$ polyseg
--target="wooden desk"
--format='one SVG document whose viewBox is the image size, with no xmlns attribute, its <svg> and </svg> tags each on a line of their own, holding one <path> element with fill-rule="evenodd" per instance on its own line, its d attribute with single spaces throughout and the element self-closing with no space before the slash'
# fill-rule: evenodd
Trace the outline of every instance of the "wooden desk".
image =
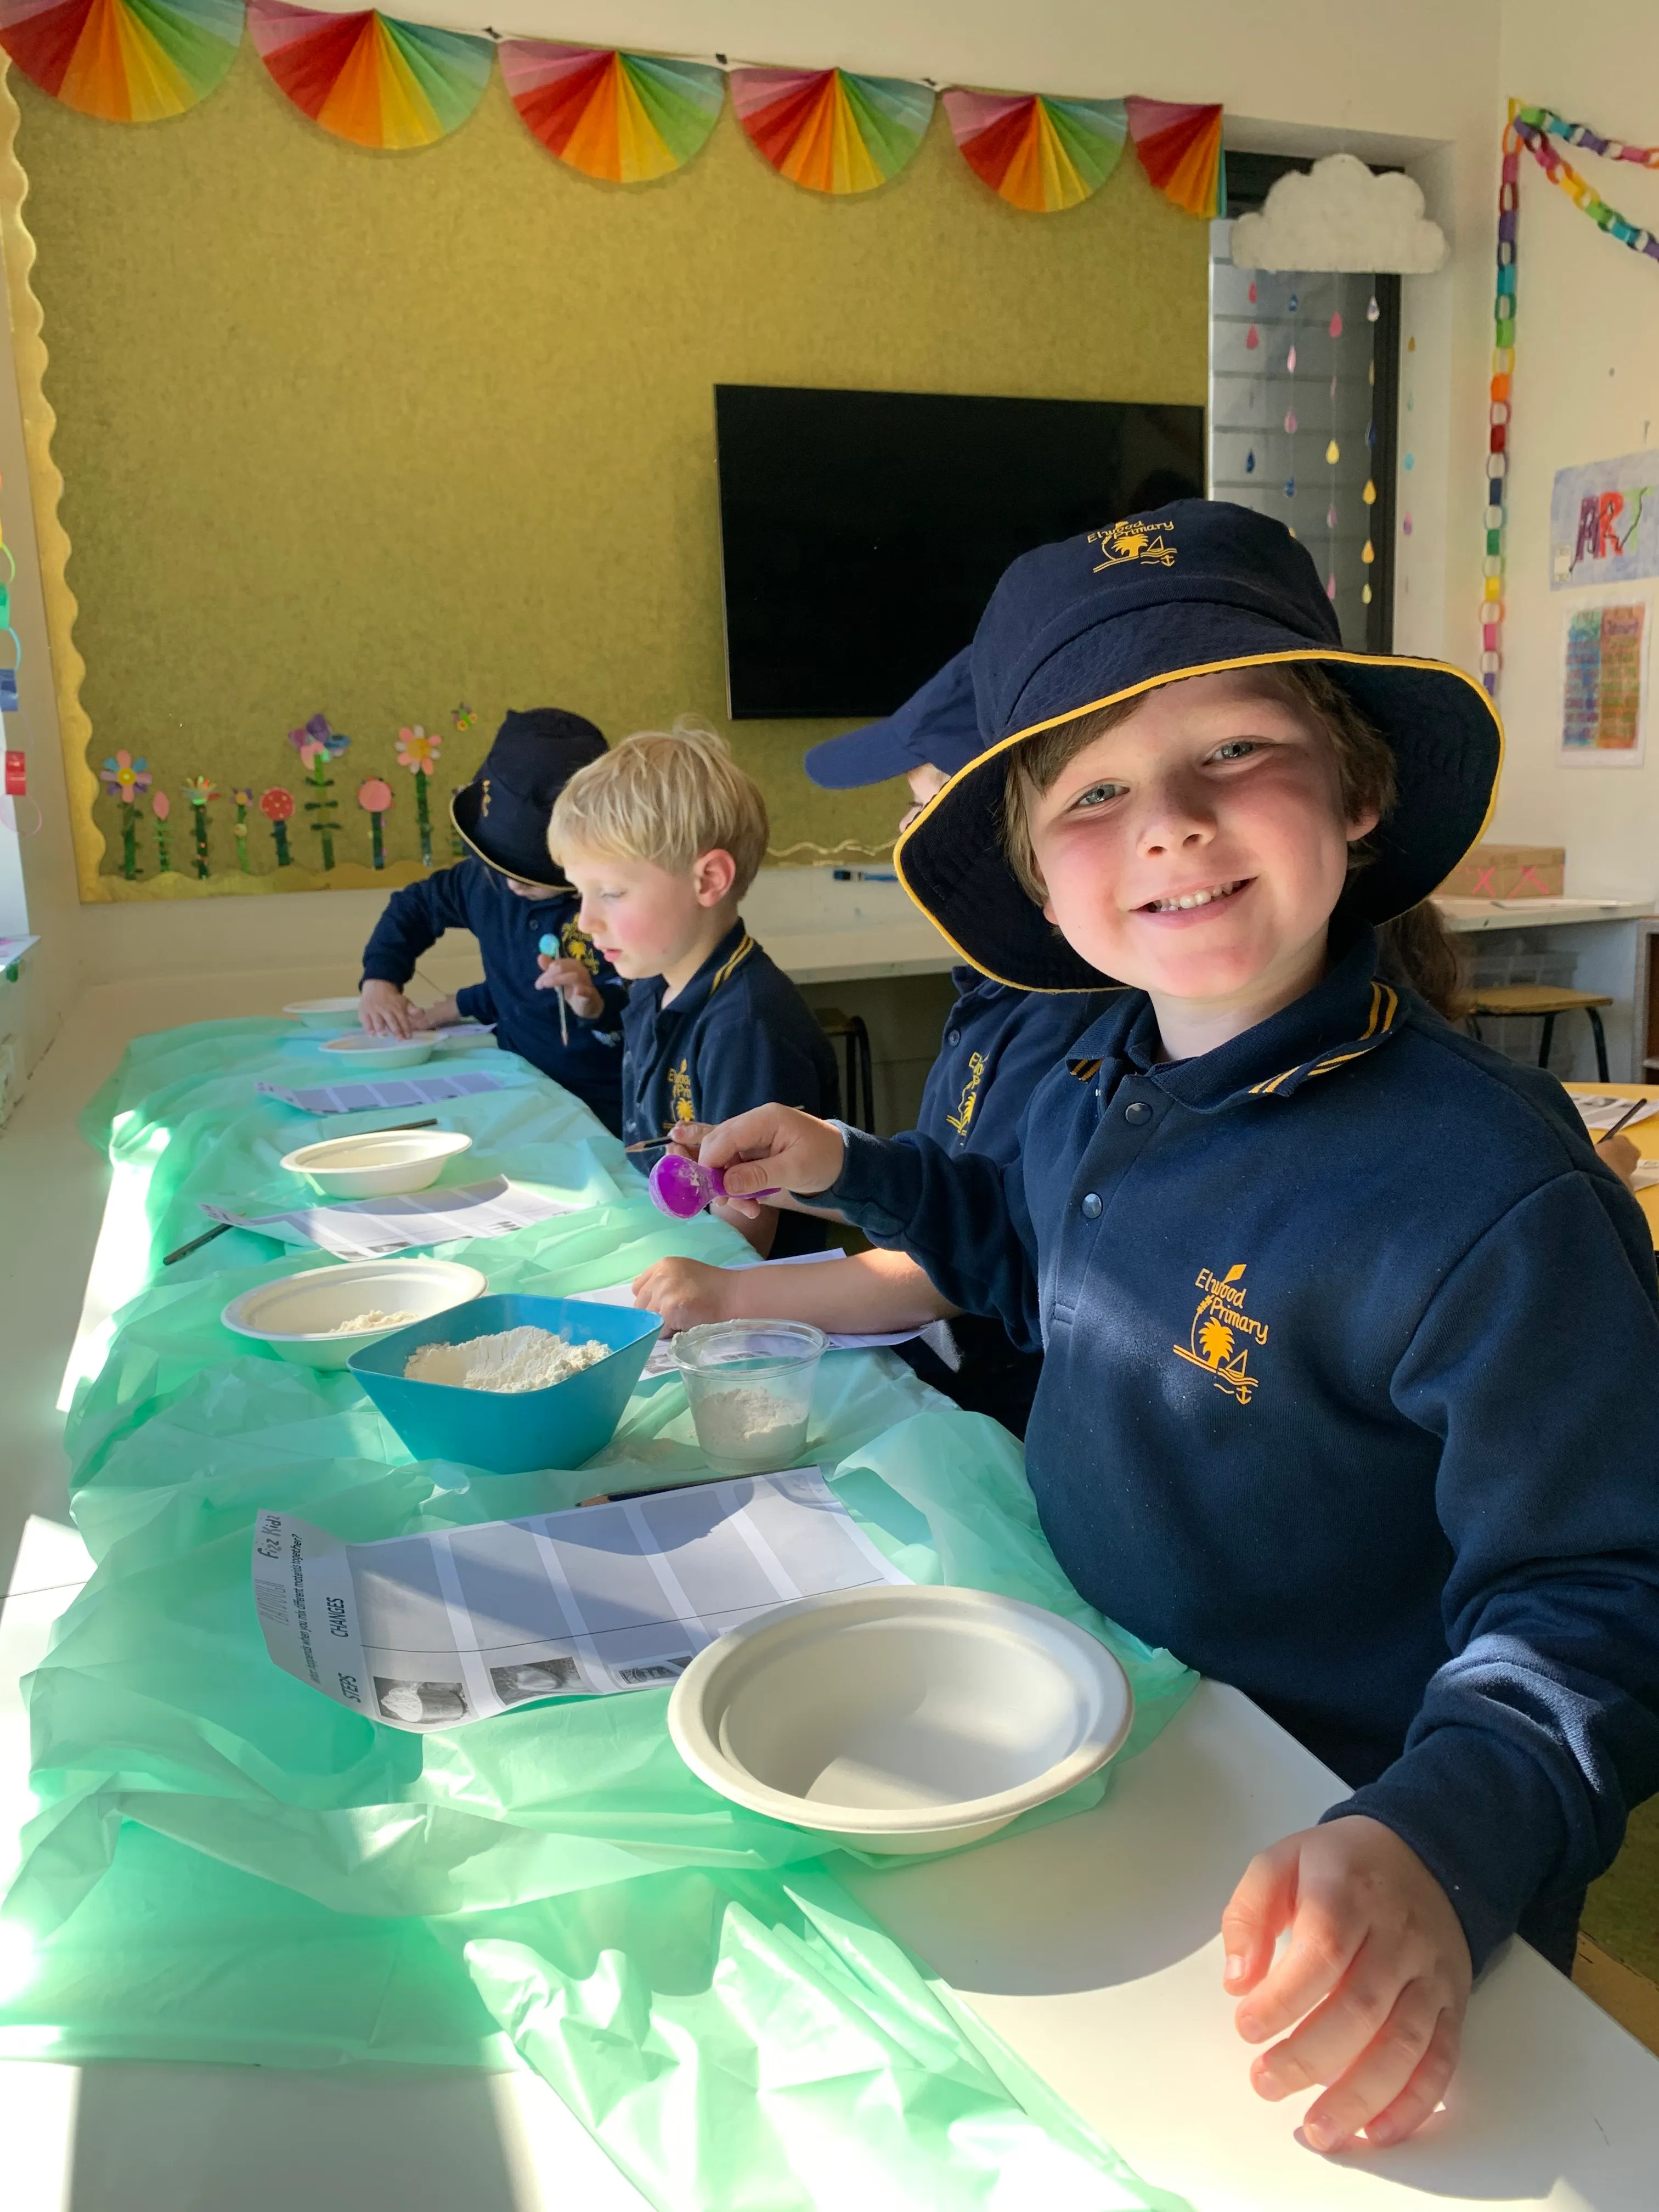
<svg viewBox="0 0 1659 2212">
<path fill-rule="evenodd" d="M 1583 1082 L 1571 1082 L 1565 1086 L 1574 1096 L 1615 1096 L 1633 1101 L 1644 1096 L 1659 1101 L 1659 1079 L 1646 1085 Z M 1659 1160 L 1659 1115 L 1627 1126 L 1623 1133 L 1632 1140 L 1644 1158 Z M 1659 1251 L 1659 1184 L 1634 1194 L 1650 1224 L 1656 1249 Z M 1656 2191 L 1656 2203 L 1659 2204 L 1659 2191 Z"/>
</svg>

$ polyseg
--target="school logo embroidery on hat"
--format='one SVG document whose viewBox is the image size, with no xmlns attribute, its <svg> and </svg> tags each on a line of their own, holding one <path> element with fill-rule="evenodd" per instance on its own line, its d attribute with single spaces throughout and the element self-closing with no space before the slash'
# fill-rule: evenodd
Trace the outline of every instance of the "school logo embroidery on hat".
<svg viewBox="0 0 1659 2212">
<path fill-rule="evenodd" d="M 1156 520 L 1138 517 L 1088 534 L 1085 544 L 1099 550 L 1103 557 L 1096 563 L 1092 573 L 1097 574 L 1112 566 L 1139 562 L 1170 568 L 1175 565 L 1177 550 L 1172 542 L 1176 527 L 1172 519 Z"/>
<path fill-rule="evenodd" d="M 482 780 L 481 816 L 487 817 L 489 811 L 491 799 L 490 780 L 487 776 Z"/>
<path fill-rule="evenodd" d="M 1237 1263 L 1220 1279 L 1204 1267 L 1194 1280 L 1201 1295 L 1192 1321 L 1188 1346 L 1172 1346 L 1176 1356 L 1210 1373 L 1217 1388 L 1234 1396 L 1240 1405 L 1248 1405 L 1261 1379 L 1248 1370 L 1251 1340 L 1264 1347 L 1269 1334 L 1269 1325 L 1244 1312 L 1246 1293 L 1241 1283 L 1248 1263 Z"/>
</svg>

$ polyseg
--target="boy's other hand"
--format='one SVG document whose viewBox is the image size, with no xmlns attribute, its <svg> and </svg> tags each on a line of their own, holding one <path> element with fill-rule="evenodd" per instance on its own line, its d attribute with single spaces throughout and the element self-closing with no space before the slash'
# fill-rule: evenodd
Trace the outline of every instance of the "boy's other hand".
<svg viewBox="0 0 1659 2212">
<path fill-rule="evenodd" d="M 1290 1837 L 1254 1858 L 1222 1915 L 1227 1990 L 1241 1996 L 1235 2024 L 1249 2043 L 1285 2037 L 1254 2061 L 1250 2078 L 1259 2095 L 1275 2101 L 1319 2083 L 1326 2087 L 1301 2124 L 1303 2138 L 1319 2153 L 1347 2148 L 1362 2129 L 1370 2145 L 1391 2144 L 1412 2134 L 1437 2106 L 1455 2067 L 1471 1984 L 1471 1960 L 1462 1926 L 1444 1890 L 1411 1848 L 1384 1824 L 1355 1814 Z M 1275 1956 L 1276 1938 L 1287 1928 L 1291 1939 Z"/>
<path fill-rule="evenodd" d="M 456 997 L 451 994 L 425 1007 L 411 1005 L 409 1009 L 412 1030 L 424 1031 L 435 1030 L 454 1024 L 461 1018 Z"/>
<path fill-rule="evenodd" d="M 540 973 L 534 988 L 539 991 L 562 991 L 570 1009 L 580 1018 L 592 1019 L 604 1011 L 604 1000 L 585 964 L 574 958 L 554 958 L 548 955 L 538 954 Z"/>
<path fill-rule="evenodd" d="M 840 1176 L 845 1159 L 845 1141 L 836 1127 L 799 1109 L 768 1103 L 715 1126 L 703 1136 L 697 1154 L 702 1164 L 722 1170 L 727 1199 L 744 1214 L 755 1218 L 762 1209 L 750 1202 L 749 1194 L 781 1190 L 805 1195 L 829 1188 Z"/>
<path fill-rule="evenodd" d="M 416 1011 L 400 987 L 380 979 L 369 979 L 361 986 L 358 1013 L 362 1029 L 371 1036 L 409 1038 L 415 1025 Z"/>
<path fill-rule="evenodd" d="M 730 1271 L 677 1256 L 653 1263 L 635 1279 L 631 1286 L 636 1308 L 660 1314 L 667 1335 L 695 1326 L 732 1318 L 728 1310 L 731 1289 Z"/>
<path fill-rule="evenodd" d="M 1635 1191 L 1634 1173 L 1643 1157 L 1635 1145 L 1627 1135 L 1621 1133 L 1606 1137 L 1596 1147 L 1598 1158 L 1615 1173 L 1629 1189 Z"/>
</svg>

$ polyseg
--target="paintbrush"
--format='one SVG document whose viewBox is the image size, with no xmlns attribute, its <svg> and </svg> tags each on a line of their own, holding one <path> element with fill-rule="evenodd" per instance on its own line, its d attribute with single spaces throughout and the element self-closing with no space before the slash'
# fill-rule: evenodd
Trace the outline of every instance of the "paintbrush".
<svg viewBox="0 0 1659 2212">
<path fill-rule="evenodd" d="M 1650 1102 L 1644 1097 L 1632 1103 L 1617 1121 L 1606 1130 L 1596 1133 L 1592 1140 L 1595 1145 L 1599 1146 L 1620 1132 Z"/>
</svg>

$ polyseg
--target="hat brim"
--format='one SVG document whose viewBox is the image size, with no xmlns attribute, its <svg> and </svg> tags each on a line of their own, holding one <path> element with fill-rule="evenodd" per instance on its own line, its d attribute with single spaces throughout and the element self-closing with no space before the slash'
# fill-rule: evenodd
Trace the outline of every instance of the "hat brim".
<svg viewBox="0 0 1659 2212">
<path fill-rule="evenodd" d="M 570 888 L 567 878 L 556 878 L 550 857 L 544 849 L 538 867 L 527 866 L 528 854 L 514 854 L 486 844 L 480 836 L 482 798 L 477 783 L 465 786 L 452 795 L 449 811 L 453 825 L 471 853 L 495 872 L 517 881 L 526 882 L 552 896 Z"/>
<path fill-rule="evenodd" d="M 1177 681 L 1234 669 L 1318 662 L 1395 752 L 1398 796 L 1389 816 L 1368 841 L 1375 858 L 1351 877 L 1337 911 L 1372 924 L 1392 919 L 1429 897 L 1480 838 L 1491 816 L 1503 753 L 1502 722 L 1483 687 L 1459 667 L 1433 660 L 1365 655 L 1304 642 L 1286 647 L 1283 625 L 1260 618 L 1261 647 L 1170 666 L 1127 686 L 1092 696 L 1085 671 L 1055 665 L 1085 658 L 1087 636 L 1056 654 L 1021 695 L 1021 709 L 1066 697 L 1076 702 L 1026 722 L 993 745 L 940 788 L 896 843 L 894 865 L 904 888 L 961 957 L 995 981 L 1035 992 L 1075 992 L 1118 985 L 1076 953 L 1022 889 L 1002 845 L 1001 813 L 1008 754 L 1039 732 Z M 1146 610 L 1137 617 L 1146 661 L 1158 665 L 1160 628 L 1179 624 L 1190 653 L 1195 606 Z M 1224 635 L 1236 648 L 1253 622 L 1228 609 Z"/>
<path fill-rule="evenodd" d="M 811 746 L 802 757 L 805 773 L 814 784 L 825 789 L 846 789 L 871 786 L 901 777 L 919 764 L 885 720 Z"/>
</svg>

